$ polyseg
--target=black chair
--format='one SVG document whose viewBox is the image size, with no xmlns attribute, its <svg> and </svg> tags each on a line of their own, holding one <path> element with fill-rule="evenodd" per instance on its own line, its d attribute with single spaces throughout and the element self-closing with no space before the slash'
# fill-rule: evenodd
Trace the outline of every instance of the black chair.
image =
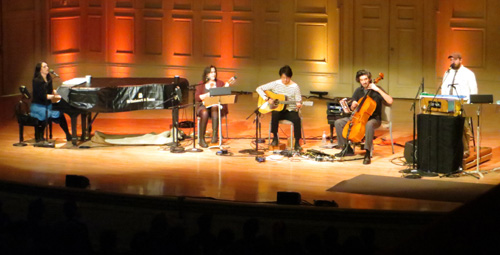
<svg viewBox="0 0 500 255">
<path fill-rule="evenodd" d="M 33 126 L 35 129 L 35 138 L 37 141 L 42 140 L 44 135 L 42 131 L 46 124 L 45 121 L 40 121 L 36 118 L 30 116 L 31 95 L 25 86 L 21 85 L 20 87 L 21 97 L 20 101 L 16 105 L 15 112 L 19 127 L 19 142 L 12 145 L 15 146 L 24 146 L 28 145 L 24 141 L 24 126 Z M 49 118 L 49 136 L 52 140 L 52 123 Z"/>
</svg>

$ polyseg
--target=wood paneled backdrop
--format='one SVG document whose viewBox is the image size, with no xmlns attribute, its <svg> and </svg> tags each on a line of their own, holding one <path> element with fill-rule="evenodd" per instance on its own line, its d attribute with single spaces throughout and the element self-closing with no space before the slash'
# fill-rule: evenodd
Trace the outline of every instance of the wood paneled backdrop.
<svg viewBox="0 0 500 255">
<path fill-rule="evenodd" d="M 500 2 L 493 0 L 314 0 L 107 0 L 2 0 L 1 5 L 2 38 L 1 91 L 2 96 L 17 94 L 19 84 L 30 85 L 35 63 L 43 59 L 61 75 L 61 80 L 87 75 L 121 77 L 168 76 L 179 75 L 194 83 L 199 81 L 204 66 L 212 64 L 218 66 L 220 78 L 226 79 L 235 74 L 239 77 L 235 91 L 252 91 L 260 84 L 278 78 L 278 68 L 285 64 L 291 65 L 294 72 L 293 79 L 301 85 L 303 95 L 312 90 L 328 91 L 331 96 L 350 96 L 357 85 L 354 80 L 354 71 L 366 67 L 375 74 L 383 72 L 386 78 L 380 84 L 395 97 L 413 98 L 424 77 L 427 92 L 434 92 L 448 64 L 446 57 L 451 51 L 459 50 L 463 53 L 465 65 L 471 67 L 478 79 L 480 93 L 489 93 L 500 99 L 498 84 L 500 77 L 495 69 L 500 63 L 499 38 L 500 19 L 496 13 L 500 11 Z"/>
</svg>

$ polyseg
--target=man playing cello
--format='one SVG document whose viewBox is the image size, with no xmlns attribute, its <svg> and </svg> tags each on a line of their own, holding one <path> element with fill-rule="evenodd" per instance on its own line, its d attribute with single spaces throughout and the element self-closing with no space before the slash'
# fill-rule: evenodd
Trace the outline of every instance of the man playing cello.
<svg viewBox="0 0 500 255">
<path fill-rule="evenodd" d="M 363 162 L 363 164 L 371 164 L 371 150 L 373 146 L 374 130 L 381 125 L 382 108 L 382 104 L 391 105 L 394 99 L 378 86 L 372 82 L 372 76 L 370 72 L 366 70 L 359 70 L 356 74 L 356 81 L 361 84 L 354 92 L 352 97 L 353 101 L 350 107 L 351 112 L 355 110 L 361 102 L 362 98 L 370 91 L 369 97 L 376 103 L 376 107 L 366 123 L 365 128 L 365 143 L 364 147 L 366 151 Z M 344 128 L 351 118 L 345 117 L 335 121 L 335 127 L 339 146 L 343 148 L 342 152 L 335 155 L 336 156 L 351 156 L 355 154 L 351 146 L 347 143 L 347 139 L 343 135 Z M 344 102 L 348 99 L 345 98 L 340 101 Z M 348 111 L 348 109 L 344 109 L 344 111 Z"/>
</svg>

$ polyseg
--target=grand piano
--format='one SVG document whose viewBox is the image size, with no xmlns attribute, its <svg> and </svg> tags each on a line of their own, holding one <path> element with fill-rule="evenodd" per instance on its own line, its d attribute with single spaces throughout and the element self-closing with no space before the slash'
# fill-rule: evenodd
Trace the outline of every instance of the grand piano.
<svg viewBox="0 0 500 255">
<path fill-rule="evenodd" d="M 141 110 L 166 109 L 174 109 L 173 115 L 175 120 L 179 106 L 188 104 L 188 96 L 189 84 L 186 79 L 177 77 L 167 78 L 111 78 L 107 77 L 101 78 L 96 78 L 92 77 L 90 84 L 85 83 L 78 85 L 70 86 L 62 85 L 56 90 L 63 98 L 56 104 L 54 104 L 54 108 L 63 112 L 69 115 L 71 119 L 72 144 L 76 146 L 78 138 L 76 129 L 78 116 L 81 116 L 82 135 L 80 140 L 84 141 L 90 138 L 92 123 L 100 112 L 108 113 Z"/>
</svg>

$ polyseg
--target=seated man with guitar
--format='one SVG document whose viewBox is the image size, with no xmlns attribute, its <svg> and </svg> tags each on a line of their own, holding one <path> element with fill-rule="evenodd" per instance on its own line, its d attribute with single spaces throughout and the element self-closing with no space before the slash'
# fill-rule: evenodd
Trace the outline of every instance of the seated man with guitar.
<svg viewBox="0 0 500 255">
<path fill-rule="evenodd" d="M 353 101 L 350 107 L 343 107 L 345 112 L 353 111 L 351 117 L 345 117 L 335 121 L 335 127 L 339 146 L 343 147 L 343 151 L 335 155 L 336 157 L 351 156 L 355 154 L 348 142 L 360 142 L 365 136 L 365 143 L 364 147 L 366 151 L 364 158 L 363 164 L 371 164 L 371 151 L 373 144 L 374 130 L 381 125 L 382 108 L 382 104 L 391 105 L 394 99 L 382 89 L 375 84 L 381 79 L 383 79 L 383 74 L 372 83 L 372 76 L 370 72 L 366 70 L 359 70 L 356 74 L 356 81 L 362 85 L 354 91 L 352 98 Z M 346 105 L 346 99 L 342 99 L 341 105 Z"/>
<path fill-rule="evenodd" d="M 302 105 L 302 99 L 299 86 L 291 80 L 293 73 L 291 67 L 285 64 L 279 71 L 280 79 L 268 83 L 260 86 L 256 90 L 261 97 L 259 101 L 264 102 L 259 110 L 262 113 L 266 113 L 272 110 L 271 131 L 273 137 L 272 146 L 278 146 L 279 144 L 278 129 L 280 120 L 286 119 L 292 122 L 294 126 L 294 135 L 295 139 L 294 150 L 299 151 L 302 149 L 299 142 L 301 135 L 301 120 L 298 111 Z M 288 100 L 294 100 L 292 101 L 286 101 Z"/>
<path fill-rule="evenodd" d="M 197 102 L 202 102 L 205 98 L 210 97 L 209 89 L 214 88 L 227 87 L 234 83 L 237 78 L 233 77 L 229 81 L 225 83 L 218 79 L 217 78 L 217 71 L 216 67 L 212 65 L 205 68 L 202 76 L 202 80 L 198 85 L 195 92 L 195 98 Z M 200 146 L 204 148 L 209 147 L 205 140 L 205 136 L 206 128 L 208 123 L 208 119 L 211 118 L 212 122 L 212 136 L 211 143 L 217 143 L 218 141 L 218 111 L 219 110 L 217 105 L 210 106 L 202 104 L 198 107 L 197 114 L 200 118 L 200 128 L 199 132 L 200 136 Z M 221 116 L 224 116 L 228 114 L 228 105 L 222 105 Z"/>
</svg>

